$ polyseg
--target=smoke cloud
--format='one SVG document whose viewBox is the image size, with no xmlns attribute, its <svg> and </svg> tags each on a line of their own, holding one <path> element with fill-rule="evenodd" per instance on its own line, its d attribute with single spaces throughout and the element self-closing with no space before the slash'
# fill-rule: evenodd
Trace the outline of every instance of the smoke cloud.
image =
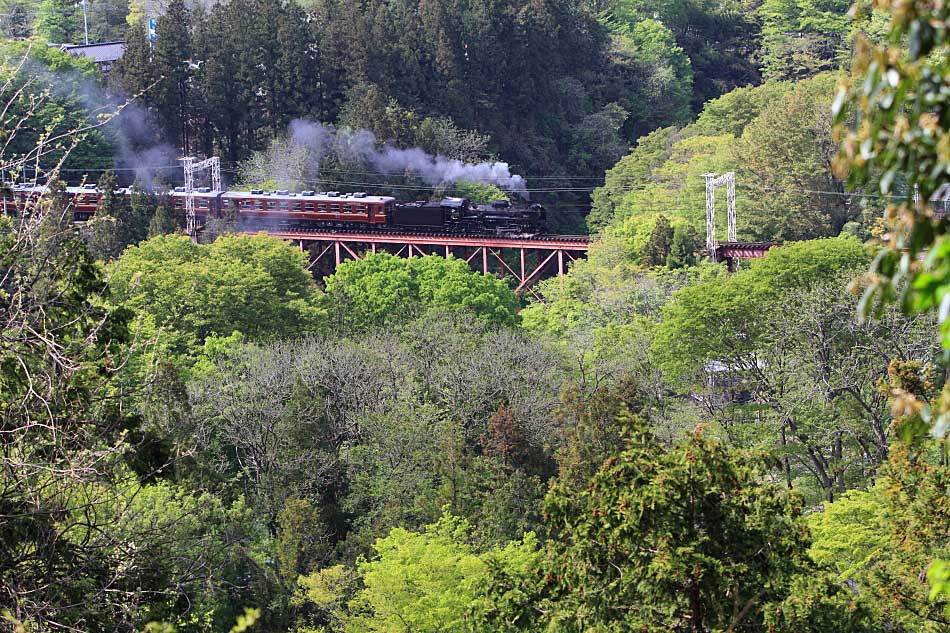
<svg viewBox="0 0 950 633">
<path fill-rule="evenodd" d="M 467 163 L 439 155 L 432 155 L 418 148 L 403 149 L 380 143 L 372 132 L 365 130 L 338 129 L 307 120 L 299 119 L 292 122 L 288 130 L 289 142 L 294 145 L 307 147 L 316 171 L 321 160 L 332 153 L 345 163 L 364 165 L 384 175 L 416 175 L 428 186 L 448 185 L 461 181 L 468 181 L 495 185 L 505 190 L 526 194 L 526 182 L 520 175 L 512 174 L 506 162 Z"/>
<path fill-rule="evenodd" d="M 157 177 L 166 182 L 177 182 L 181 177 L 180 173 L 179 152 L 171 145 L 162 141 L 158 126 L 146 110 L 132 103 L 126 106 L 110 125 L 110 135 L 115 145 L 116 153 L 115 163 L 118 168 L 124 171 L 123 181 L 131 175 L 148 189 L 154 186 Z"/>
<path fill-rule="evenodd" d="M 114 152 L 113 167 L 117 170 L 120 181 L 127 184 L 138 178 L 146 187 L 151 187 L 157 174 L 161 173 L 164 180 L 173 181 L 180 179 L 180 168 L 176 149 L 163 141 L 159 127 L 147 111 L 123 95 L 107 93 L 97 80 L 83 73 L 69 69 L 50 70 L 44 63 L 32 57 L 24 59 L 13 58 L 7 61 L 15 66 L 22 61 L 21 75 L 30 78 L 36 87 L 49 93 L 56 101 L 77 103 L 88 113 L 88 123 L 96 122 L 98 117 L 111 115 L 122 109 L 101 131 L 108 142 L 112 144 Z M 78 174 L 71 170 L 66 175 L 68 180 L 75 182 Z M 93 170 L 89 175 L 94 182 L 98 177 L 98 171 Z"/>
</svg>

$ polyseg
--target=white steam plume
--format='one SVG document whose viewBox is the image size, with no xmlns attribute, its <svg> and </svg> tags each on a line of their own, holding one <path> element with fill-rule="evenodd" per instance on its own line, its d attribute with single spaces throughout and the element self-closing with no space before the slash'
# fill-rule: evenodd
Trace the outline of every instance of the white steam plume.
<svg viewBox="0 0 950 633">
<path fill-rule="evenodd" d="M 402 149 L 386 145 L 380 147 L 375 134 L 366 130 L 337 129 L 307 120 L 299 119 L 292 122 L 289 128 L 289 137 L 291 144 L 309 147 L 314 164 L 332 152 L 344 161 L 366 165 L 385 175 L 413 173 L 430 186 L 446 185 L 462 181 L 469 181 L 495 185 L 506 190 L 526 194 L 526 182 L 520 175 L 511 174 L 508 163 L 502 162 L 467 163 L 439 155 L 432 155 L 418 148 Z"/>
</svg>

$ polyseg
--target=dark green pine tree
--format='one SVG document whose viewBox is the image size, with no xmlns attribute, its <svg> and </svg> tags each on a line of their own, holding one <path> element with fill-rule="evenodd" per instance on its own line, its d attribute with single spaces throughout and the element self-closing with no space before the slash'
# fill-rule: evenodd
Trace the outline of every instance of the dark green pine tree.
<svg viewBox="0 0 950 633">
<path fill-rule="evenodd" d="M 86 224 L 85 231 L 91 253 L 98 259 L 110 260 L 118 256 L 126 247 L 135 242 L 135 231 L 129 202 L 124 195 L 116 193 L 117 181 L 114 172 L 108 171 L 101 176 L 97 186 L 99 199 L 96 214 Z"/>
<path fill-rule="evenodd" d="M 115 64 L 112 70 L 112 77 L 116 80 L 119 87 L 133 97 L 145 93 L 143 99 L 144 103 L 151 103 L 155 95 L 148 90 L 153 87 L 159 76 L 152 62 L 152 51 L 144 24 L 138 24 L 130 27 L 127 31 L 125 37 L 125 46 L 123 55 Z"/>
<path fill-rule="evenodd" d="M 0 12 L 5 13 L 0 20 L 0 32 L 2 36 L 12 39 L 26 39 L 32 36 L 34 26 L 33 3 L 28 0 L 7 0 L 0 3 Z"/>
<path fill-rule="evenodd" d="M 163 203 L 159 203 L 152 217 L 148 227 L 147 236 L 149 238 L 175 233 L 179 228 L 176 223 L 174 217 L 169 212 L 167 205 Z"/>
<path fill-rule="evenodd" d="M 277 17 L 276 40 L 278 51 L 277 83 L 278 99 L 284 110 L 275 122 L 279 127 L 278 132 L 282 132 L 287 123 L 294 118 L 307 116 L 319 118 L 320 88 L 317 59 L 313 52 L 316 48 L 311 29 L 307 28 L 306 14 L 294 1 L 281 7 Z"/>
<path fill-rule="evenodd" d="M 666 264 L 667 258 L 670 252 L 672 242 L 674 235 L 674 231 L 670 223 L 669 219 L 662 215 L 657 218 L 657 222 L 641 252 L 641 261 L 643 265 L 649 267 L 662 266 Z"/>
<path fill-rule="evenodd" d="M 198 78 L 201 88 L 202 102 L 209 123 L 216 131 L 216 143 L 220 144 L 221 154 L 229 161 L 238 161 L 247 157 L 256 136 L 255 132 L 261 125 L 261 117 L 257 116 L 256 72 L 253 61 L 247 51 L 245 32 L 246 21 L 250 19 L 248 0 L 233 0 L 229 3 L 216 5 L 208 16 L 207 25 L 199 27 L 199 32 L 213 34 L 214 46 L 208 46 L 201 52 L 204 56 Z M 199 46 L 205 46 L 207 41 L 198 41 Z"/>
<path fill-rule="evenodd" d="M 281 80 L 280 55 L 281 42 L 276 40 L 281 9 L 280 4 L 267 0 L 249 0 L 246 26 L 243 35 L 245 53 L 249 55 L 251 66 L 256 76 L 255 85 L 265 88 L 261 93 L 257 110 L 260 114 L 258 118 L 261 124 L 270 128 L 270 134 L 275 135 L 281 132 L 284 118 L 286 87 Z"/>
<path fill-rule="evenodd" d="M 667 267 L 671 269 L 683 268 L 696 265 L 697 260 L 696 254 L 702 247 L 702 243 L 700 237 L 695 228 L 691 224 L 677 226 L 674 231 L 669 253 L 666 260 Z"/>
<path fill-rule="evenodd" d="M 128 26 L 126 19 L 129 13 L 130 5 L 129 0 L 87 0 L 87 14 L 90 42 L 107 42 L 121 40 Z"/>
<path fill-rule="evenodd" d="M 140 181 L 136 180 L 131 189 L 130 196 L 130 214 L 132 225 L 132 234 L 135 242 L 141 241 L 149 237 L 149 227 L 158 207 L 157 197 L 150 191 L 144 188 Z"/>
<path fill-rule="evenodd" d="M 161 79 L 155 87 L 150 100 L 154 106 L 160 122 L 167 137 L 187 153 L 190 147 L 189 125 L 190 121 L 189 102 L 189 82 L 190 76 L 198 60 L 193 60 L 190 30 L 190 14 L 183 0 L 171 0 L 165 13 L 157 19 L 156 28 L 157 39 L 153 46 L 153 61 L 156 73 Z"/>
<path fill-rule="evenodd" d="M 36 32 L 39 37 L 50 43 L 66 43 L 78 41 L 76 37 L 82 31 L 81 16 L 77 10 L 76 4 L 71 0 L 43 0 L 37 9 L 36 24 Z"/>
<path fill-rule="evenodd" d="M 222 46 L 218 31 L 214 30 L 210 15 L 198 5 L 192 13 L 192 59 L 196 68 L 192 68 L 191 85 L 193 89 L 189 91 L 189 112 L 191 120 L 191 153 L 200 156 L 220 155 L 221 150 L 220 136 L 215 128 L 214 121 L 215 113 L 210 104 L 205 87 L 209 67 L 208 63 L 215 51 Z"/>
</svg>

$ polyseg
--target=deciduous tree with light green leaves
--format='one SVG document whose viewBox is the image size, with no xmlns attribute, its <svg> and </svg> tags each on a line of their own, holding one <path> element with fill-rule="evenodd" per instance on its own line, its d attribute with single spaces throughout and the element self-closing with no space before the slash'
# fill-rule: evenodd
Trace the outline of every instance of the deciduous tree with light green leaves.
<svg viewBox="0 0 950 633">
<path fill-rule="evenodd" d="M 854 239 L 839 238 L 791 244 L 778 248 L 745 270 L 717 283 L 699 283 L 681 290 L 665 308 L 663 321 L 657 328 L 651 351 L 669 381 L 690 393 L 698 393 L 711 381 L 721 384 L 720 391 L 743 392 L 748 405 L 711 396 L 704 399 L 706 411 L 720 421 L 727 436 L 739 446 L 761 443 L 780 447 L 787 485 L 830 499 L 872 478 L 887 460 L 892 439 L 890 410 L 879 386 L 892 361 L 934 362 L 939 355 L 928 318 L 907 318 L 891 309 L 879 321 L 861 322 L 853 311 L 856 298 L 846 290 L 849 283 L 870 260 L 862 245 Z"/>
<path fill-rule="evenodd" d="M 123 299 L 125 305 L 148 318 L 155 327 L 165 330 L 174 341 L 172 348 L 178 353 L 185 353 L 201 345 L 210 334 L 226 335 L 236 330 L 253 340 L 275 335 L 301 334 L 319 328 L 323 322 L 323 312 L 318 305 L 319 292 L 306 268 L 306 255 L 281 240 L 263 235 L 222 237 L 208 245 L 193 244 L 185 236 L 170 235 L 154 238 L 126 250 L 116 263 L 109 282 L 117 296 Z"/>
<path fill-rule="evenodd" d="M 665 214 L 672 219 L 680 217 L 701 231 L 705 225 L 705 173 L 735 172 L 737 180 L 738 232 L 740 239 L 783 241 L 837 236 L 848 221 L 865 219 L 864 201 L 845 193 L 843 181 L 834 174 L 830 164 L 837 147 L 832 137 L 831 94 L 838 77 L 827 73 L 799 82 L 773 82 L 750 88 L 740 88 L 708 103 L 696 122 L 681 128 L 662 128 L 640 139 L 635 149 L 606 173 L 604 186 L 594 191 L 588 225 L 593 229 L 615 229 L 631 219 Z M 717 231 L 720 236 L 726 235 L 724 198 L 720 197 Z"/>
<path fill-rule="evenodd" d="M 806 78 L 827 70 L 834 70 L 845 64 L 850 47 L 850 38 L 854 25 L 848 14 L 850 0 L 815 1 L 811 0 L 765 0 L 758 8 L 757 12 L 762 22 L 763 73 L 767 78 L 794 79 Z"/>
<path fill-rule="evenodd" d="M 492 607 L 481 598 L 486 591 L 489 568 L 503 568 L 513 573 L 526 573 L 537 557 L 537 541 L 531 533 L 505 547 L 480 554 L 469 544 L 471 527 L 465 520 L 444 514 L 437 522 L 426 527 L 422 533 L 396 528 L 373 544 L 374 556 L 360 561 L 355 570 L 332 567 L 299 579 L 299 600 L 325 610 L 338 630 L 354 633 L 373 632 L 381 633 L 473 631 L 471 612 Z"/>
<path fill-rule="evenodd" d="M 513 325 L 519 322 L 517 298 L 504 282 L 492 276 L 474 272 L 463 260 L 434 256 L 401 258 L 388 254 L 381 253 L 367 256 L 360 260 L 345 262 L 326 281 L 326 293 L 324 303 L 332 321 L 346 329 L 361 330 L 380 325 L 405 321 L 431 308 L 459 309 L 466 310 L 487 321 L 502 325 Z"/>
</svg>

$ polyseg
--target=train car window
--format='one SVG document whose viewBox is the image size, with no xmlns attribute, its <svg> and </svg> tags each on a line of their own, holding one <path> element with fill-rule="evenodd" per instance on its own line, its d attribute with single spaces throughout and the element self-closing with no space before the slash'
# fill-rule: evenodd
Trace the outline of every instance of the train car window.
<svg viewBox="0 0 950 633">
<path fill-rule="evenodd" d="M 286 201 L 281 201 L 279 204 L 279 208 L 282 210 L 288 210 L 289 208 L 289 203 Z"/>
<path fill-rule="evenodd" d="M 344 205 L 343 206 L 343 212 L 346 213 L 351 213 L 353 210 L 352 205 L 346 204 Z"/>
<path fill-rule="evenodd" d="M 313 211 L 314 209 L 314 204 L 312 203 L 305 203 L 304 208 L 307 211 Z"/>
<path fill-rule="evenodd" d="M 330 207 L 330 211 L 333 212 L 339 212 L 340 208 L 340 205 L 336 204 L 331 204 Z"/>
<path fill-rule="evenodd" d="M 98 199 L 97 196 L 89 196 L 85 199 L 87 199 L 88 203 L 93 204 L 97 203 Z"/>
<path fill-rule="evenodd" d="M 325 212 L 327 209 L 327 205 L 325 204 L 318 204 L 317 207 L 320 212 Z"/>
<path fill-rule="evenodd" d="M 258 201 L 254 201 L 254 208 L 259 210 L 263 208 L 264 208 L 261 201 L 257 200 Z"/>
<path fill-rule="evenodd" d="M 368 209 L 367 205 L 363 204 L 359 204 L 358 206 L 357 204 L 357 210 L 364 213 L 368 212 Z"/>
</svg>

